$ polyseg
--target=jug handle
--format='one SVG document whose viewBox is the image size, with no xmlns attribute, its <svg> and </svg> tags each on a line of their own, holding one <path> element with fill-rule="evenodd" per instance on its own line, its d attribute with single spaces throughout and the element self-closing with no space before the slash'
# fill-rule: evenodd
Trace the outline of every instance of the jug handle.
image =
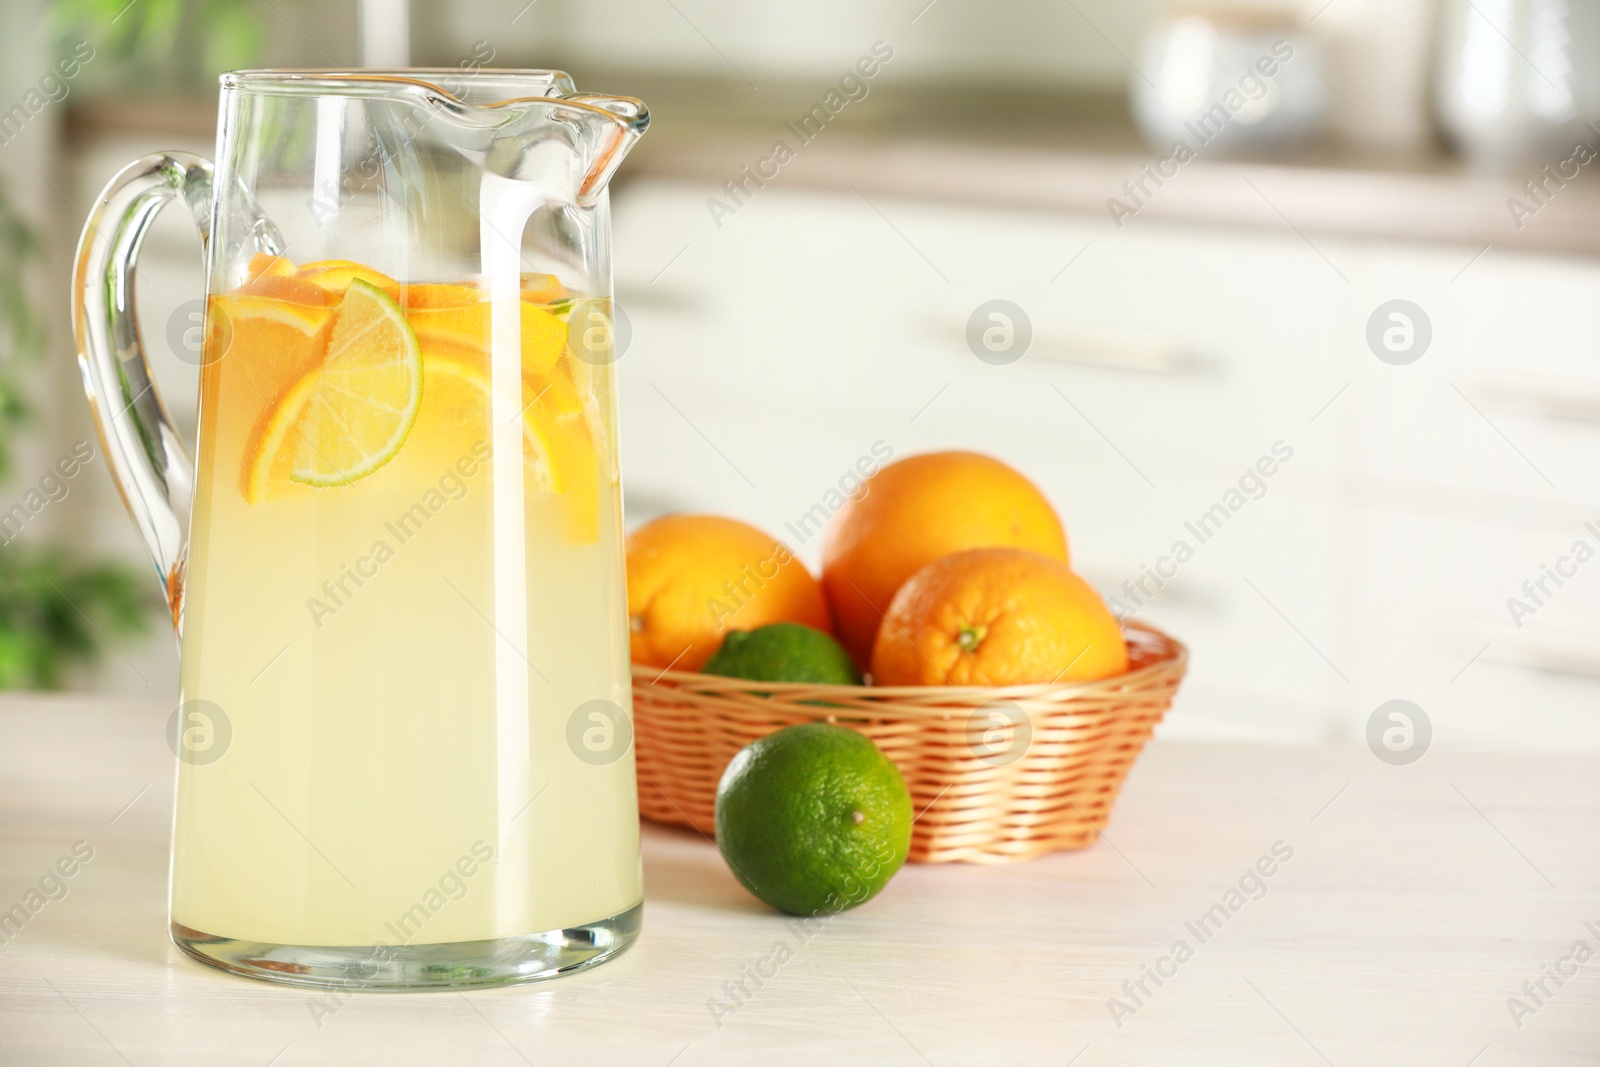
<svg viewBox="0 0 1600 1067">
<path fill-rule="evenodd" d="M 109 182 L 89 214 L 77 249 L 72 287 L 72 311 L 79 366 L 101 444 L 117 487 L 144 540 L 160 578 L 176 630 L 181 631 L 181 612 L 188 545 L 188 520 L 194 484 L 194 465 L 155 387 L 134 309 L 135 261 L 144 236 L 156 213 L 171 200 L 182 200 L 195 221 L 205 250 L 209 252 L 213 167 L 207 159 L 185 152 L 174 151 L 144 156 L 127 167 Z"/>
</svg>

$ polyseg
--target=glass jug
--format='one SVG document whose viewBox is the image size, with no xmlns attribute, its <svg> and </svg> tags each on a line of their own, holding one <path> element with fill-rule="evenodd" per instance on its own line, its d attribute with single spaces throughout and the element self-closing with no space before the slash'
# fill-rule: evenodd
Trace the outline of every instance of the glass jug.
<svg viewBox="0 0 1600 1067">
<path fill-rule="evenodd" d="M 249 71 L 223 75 L 216 165 L 178 151 L 139 159 L 107 185 L 80 239 L 72 294 L 82 378 L 115 479 L 156 563 L 181 641 L 181 699 L 170 728 L 179 761 L 170 896 L 171 936 L 189 956 L 229 971 L 282 982 L 349 989 L 466 986 L 541 978 L 605 960 L 637 937 L 642 902 L 615 415 L 607 181 L 649 121 L 638 100 L 583 94 L 559 71 Z M 132 307 L 138 248 L 154 213 L 172 199 L 184 202 L 202 234 L 208 274 L 197 456 L 192 464 L 152 384 Z"/>
</svg>

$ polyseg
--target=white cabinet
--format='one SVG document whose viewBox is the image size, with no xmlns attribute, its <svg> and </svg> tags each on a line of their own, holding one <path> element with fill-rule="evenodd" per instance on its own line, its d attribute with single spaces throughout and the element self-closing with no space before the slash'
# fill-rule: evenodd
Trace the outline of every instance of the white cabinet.
<svg viewBox="0 0 1600 1067">
<path fill-rule="evenodd" d="M 1467 266 L 1475 250 L 1385 248 L 1370 255 L 1358 281 L 1365 294 L 1362 312 L 1397 296 L 1419 305 L 1430 318 L 1433 336 L 1429 351 L 1414 364 L 1391 367 L 1370 359 L 1361 369 L 1364 423 L 1360 436 L 1366 469 L 1375 480 L 1467 495 L 1489 493 L 1518 508 L 1551 513 L 1559 508 L 1600 507 L 1600 361 L 1600 349 L 1591 320 L 1595 294 L 1600 291 L 1600 263 L 1589 260 L 1504 253 L 1494 248 Z"/>
<path fill-rule="evenodd" d="M 1600 649 L 1600 559 L 1540 620 L 1555 636 L 1495 630 L 1515 587 L 1588 518 L 1600 519 L 1600 371 L 1582 297 L 1600 288 L 1600 264 L 1458 247 L 1426 248 L 1133 220 L 1119 232 L 1103 220 L 768 188 L 716 228 L 704 205 L 712 187 L 646 181 L 619 194 L 616 212 L 618 299 L 633 322 L 633 343 L 621 362 L 624 470 L 631 521 L 670 509 L 708 509 L 743 517 L 788 540 L 815 566 L 818 542 L 784 530 L 879 439 L 899 454 L 956 446 L 994 453 L 1027 471 L 1061 508 L 1078 568 L 1111 597 L 1185 538 L 1196 553 L 1141 612 L 1192 645 L 1194 670 L 1165 729 L 1170 736 L 1357 742 L 1376 704 L 1403 695 L 1437 713 L 1439 743 L 1600 746 L 1591 682 L 1581 673 L 1591 633 Z M 964 337 L 969 314 L 996 297 L 1019 304 L 1033 324 L 1033 345 L 1021 361 L 998 367 L 975 358 Z M 1377 305 L 1399 297 L 1423 307 L 1434 336 L 1424 357 L 1405 367 L 1379 361 L 1365 338 Z M 1203 546 L 1189 528 L 1279 442 L 1294 451 Z M 1450 681 L 1485 643 L 1490 647 L 1453 685 Z"/>
<path fill-rule="evenodd" d="M 1362 613 L 1354 667 L 1363 694 L 1371 705 L 1396 697 L 1412 700 L 1429 713 L 1437 741 L 1505 747 L 1600 748 L 1600 554 L 1582 565 L 1571 559 L 1571 547 L 1579 540 L 1600 551 L 1600 536 L 1577 523 L 1528 522 L 1513 514 L 1469 518 L 1380 505 L 1363 515 L 1359 576 Z M 1550 577 L 1546 569 L 1557 567 L 1570 575 Z M 1532 612 L 1509 606 L 1513 598 Z"/>
</svg>

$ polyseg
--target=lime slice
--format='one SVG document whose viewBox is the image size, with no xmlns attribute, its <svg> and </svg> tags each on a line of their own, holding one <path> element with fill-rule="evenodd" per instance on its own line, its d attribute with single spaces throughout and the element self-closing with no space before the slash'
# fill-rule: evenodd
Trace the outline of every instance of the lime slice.
<svg viewBox="0 0 1600 1067">
<path fill-rule="evenodd" d="M 423 369 L 418 342 L 399 305 L 375 285 L 354 278 L 337 309 L 329 337 L 327 355 L 295 420 L 298 442 L 291 478 L 296 482 L 319 487 L 346 485 L 370 474 L 398 454 L 414 423 L 422 400 Z"/>
</svg>

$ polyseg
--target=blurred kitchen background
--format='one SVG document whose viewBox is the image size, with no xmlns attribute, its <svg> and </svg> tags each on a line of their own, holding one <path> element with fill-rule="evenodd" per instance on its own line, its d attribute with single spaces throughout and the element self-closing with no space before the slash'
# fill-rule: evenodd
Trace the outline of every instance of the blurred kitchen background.
<svg viewBox="0 0 1600 1067">
<path fill-rule="evenodd" d="M 27 517 L 0 536 L 0 681 L 173 697 L 177 656 L 144 553 L 98 455 L 60 493 L 40 480 L 79 441 L 95 441 L 77 381 L 65 308 L 68 264 L 85 213 L 104 181 L 137 155 L 167 147 L 212 153 L 218 70 L 240 66 L 562 67 L 583 87 L 644 98 L 655 123 L 613 187 L 617 299 L 629 326 L 622 362 L 623 471 L 630 523 L 678 509 L 721 511 L 764 526 L 816 567 L 820 543 L 797 523 L 877 441 L 902 454 L 953 446 L 992 452 L 1030 473 L 1064 513 L 1077 568 L 1118 604 L 1189 642 L 1194 666 L 1163 737 L 1359 744 L 1375 707 L 1398 697 L 1425 709 L 1438 745 L 1600 749 L 1600 428 L 1600 364 L 1595 337 L 1600 229 L 1600 4 L 1592 0 L 1355 0 L 1175 6 L 1150 0 L 816 0 L 802 5 L 734 0 L 68 0 L 6 0 L 0 13 L 0 228 L 0 438 L 7 461 L 0 511 L 24 501 Z M 192 430 L 202 272 L 199 242 L 189 221 L 170 211 L 154 224 L 141 265 L 138 302 L 165 404 Z M 1229 516 L 1203 543 L 1188 526 L 1221 502 Z M 1266 455 L 1279 460 L 1271 477 L 1247 476 Z"/>
</svg>

